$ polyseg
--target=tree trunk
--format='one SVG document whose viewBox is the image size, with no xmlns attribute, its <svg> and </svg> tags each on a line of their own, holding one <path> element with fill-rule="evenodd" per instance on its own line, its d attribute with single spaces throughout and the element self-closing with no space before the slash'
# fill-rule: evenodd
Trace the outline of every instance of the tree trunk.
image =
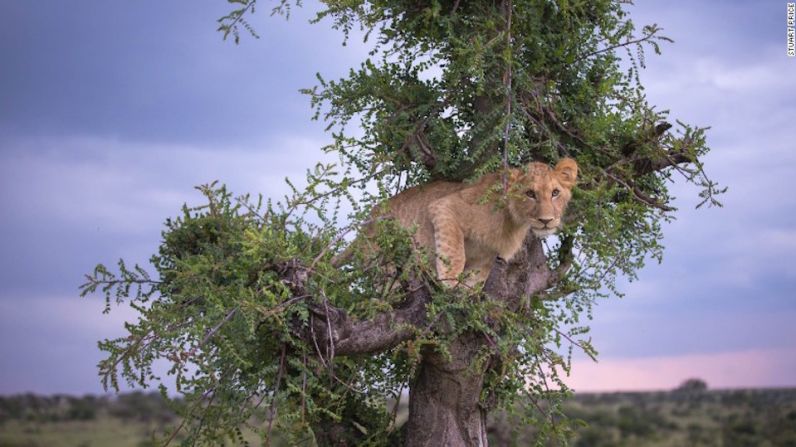
<svg viewBox="0 0 796 447">
<path fill-rule="evenodd" d="M 484 353 L 491 351 L 491 345 L 484 334 L 465 333 L 449 344 L 449 358 L 433 351 L 425 352 L 414 381 L 410 385 L 409 416 L 405 433 L 406 447 L 484 447 L 488 445 L 486 423 L 488 409 L 481 401 L 485 375 L 492 360 Z M 523 249 L 509 263 L 501 259 L 496 260 L 484 287 L 488 299 L 500 301 L 509 309 L 516 311 L 522 306 L 523 297 L 529 297 L 549 287 L 551 283 L 562 272 L 549 270 L 541 241 L 529 234 Z M 566 246 L 564 250 L 569 252 L 572 247 Z M 561 265 L 559 269 L 566 269 L 568 265 Z"/>
<path fill-rule="evenodd" d="M 410 386 L 409 418 L 403 430 L 405 446 L 454 447 L 487 446 L 486 421 L 488 410 L 493 405 L 487 396 L 487 403 L 482 402 L 485 377 L 490 367 L 498 367 L 499 357 L 491 355 L 494 343 L 483 333 L 465 332 L 447 345 L 447 356 L 428 348 L 425 352 Z M 416 279 L 406 284 L 407 298 L 402 307 L 364 320 L 350 319 L 345 311 L 326 304 L 309 308 L 316 318 L 311 319 L 312 331 L 306 330 L 305 338 L 318 347 L 320 355 L 363 355 L 382 351 L 414 337 L 417 328 L 429 328 L 426 306 L 431 300 L 431 294 L 426 284 Z M 510 262 L 497 258 L 484 285 L 484 299 L 498 301 L 509 311 L 521 313 L 528 298 L 550 287 L 568 267 L 567 257 L 559 253 L 560 265 L 554 272 L 549 269 L 541 241 L 529 233 L 522 249 Z M 297 264 L 286 266 L 284 275 L 289 283 L 294 285 L 294 295 L 306 295 L 301 276 L 305 270 Z M 350 440 L 343 440 L 339 433 L 326 427 L 319 427 L 325 445 L 353 445 Z M 568 253 L 571 249 L 570 244 L 562 244 L 563 251 Z M 493 326 L 498 335 L 503 331 L 500 327 Z M 443 334 L 446 328 L 436 327 Z"/>
<path fill-rule="evenodd" d="M 406 447 L 430 447 L 447 446 L 456 447 L 487 446 L 486 425 L 486 412 L 479 404 L 487 365 L 474 362 L 486 341 L 484 337 L 474 334 L 466 334 L 450 344 L 450 358 L 446 359 L 443 355 L 435 352 L 426 353 L 419 367 L 415 380 L 410 386 L 409 407 L 409 418 L 406 429 Z"/>
</svg>

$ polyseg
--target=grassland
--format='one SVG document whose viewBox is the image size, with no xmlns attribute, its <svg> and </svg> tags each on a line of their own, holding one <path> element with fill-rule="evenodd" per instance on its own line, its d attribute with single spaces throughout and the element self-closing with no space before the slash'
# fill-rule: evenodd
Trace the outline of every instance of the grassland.
<svg viewBox="0 0 796 447">
<path fill-rule="evenodd" d="M 796 447 L 796 389 L 732 390 L 707 390 L 698 387 L 665 392 L 637 393 L 578 394 L 566 404 L 566 412 L 570 418 L 580 422 L 571 442 L 574 447 L 654 447 L 714 446 L 719 447 Z M 152 447 L 179 422 L 168 405 L 156 394 L 132 393 L 116 397 L 22 396 L 0 397 L 0 447 Z M 533 446 L 534 427 L 523 427 L 505 415 L 496 415 L 489 424 L 490 446 Z M 256 437 L 245 433 L 245 438 L 253 445 L 261 445 Z M 275 441 L 274 446 L 284 445 Z"/>
</svg>

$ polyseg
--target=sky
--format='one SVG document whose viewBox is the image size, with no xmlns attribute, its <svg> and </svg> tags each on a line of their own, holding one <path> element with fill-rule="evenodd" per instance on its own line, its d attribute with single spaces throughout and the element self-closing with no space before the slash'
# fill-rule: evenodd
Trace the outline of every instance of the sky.
<svg viewBox="0 0 796 447">
<path fill-rule="evenodd" d="M 316 85 L 315 72 L 337 79 L 367 56 L 367 46 L 355 40 L 342 47 L 342 36 L 326 23 L 308 25 L 314 3 L 294 11 L 290 21 L 269 17 L 265 7 L 252 18 L 261 39 L 243 37 L 239 46 L 222 40 L 214 21 L 229 10 L 225 1 L 205 0 L 188 3 L 155 1 L 109 2 L 99 0 L 26 2 L 13 0 L 0 2 L 0 290 L 0 394 L 25 392 L 82 394 L 102 392 L 95 365 L 102 357 L 96 340 L 123 335 L 122 323 L 135 315 L 121 307 L 103 316 L 101 296 L 79 299 L 77 287 L 98 262 L 112 264 L 120 257 L 143 264 L 157 248 L 164 219 L 177 214 L 182 204 L 201 201 L 193 186 L 218 179 L 236 193 L 252 192 L 278 198 L 287 191 L 283 177 L 297 179 L 322 156 L 319 148 L 330 141 L 299 89 Z M 624 285 L 625 297 L 603 300 L 595 308 L 591 337 L 600 354 L 598 363 L 577 356 L 569 384 L 579 391 L 670 389 L 688 377 L 701 377 L 714 388 L 796 386 L 796 196 L 790 183 L 796 170 L 796 58 L 786 57 L 785 1 L 639 1 L 629 10 L 637 25 L 658 23 L 676 43 L 663 46 L 663 56 L 649 55 L 641 79 L 651 103 L 688 123 L 711 127 L 707 140 L 713 151 L 704 159 L 709 175 L 731 189 L 723 198 L 725 207 L 695 210 L 697 188 L 674 184 L 678 219 L 664 227 L 666 252 L 662 264 L 650 263 L 635 282 Z"/>
</svg>

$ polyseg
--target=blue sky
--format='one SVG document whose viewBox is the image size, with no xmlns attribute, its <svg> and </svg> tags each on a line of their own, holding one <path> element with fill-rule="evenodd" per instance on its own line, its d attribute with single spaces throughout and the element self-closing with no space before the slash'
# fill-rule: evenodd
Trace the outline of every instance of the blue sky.
<svg viewBox="0 0 796 447">
<path fill-rule="evenodd" d="M 295 12 L 290 21 L 268 17 L 265 7 L 253 18 L 261 39 L 243 38 L 239 47 L 221 40 L 214 21 L 228 10 L 223 1 L 168 2 L 144 1 L 122 3 L 84 0 L 73 2 L 0 2 L 0 198 L 3 210 L 0 225 L 0 392 L 101 392 L 96 373 L 97 339 L 122 334 L 122 322 L 133 315 L 121 308 L 103 317 L 101 298 L 78 299 L 76 287 L 97 262 L 112 263 L 120 257 L 142 263 L 157 249 L 162 221 L 177 213 L 182 203 L 200 200 L 192 186 L 219 178 L 234 190 L 276 197 L 285 192 L 283 177 L 297 178 L 322 155 L 319 148 L 330 140 L 321 123 L 311 121 L 309 102 L 297 90 L 314 85 L 316 70 L 328 78 L 340 77 L 365 57 L 367 48 L 355 40 L 341 47 L 342 36 L 325 24 L 307 25 L 313 6 Z M 598 365 L 578 359 L 572 381 L 577 389 L 643 389 L 672 387 L 685 377 L 701 376 L 714 386 L 796 386 L 796 206 L 791 184 L 796 167 L 796 59 L 785 56 L 785 1 L 640 1 L 630 10 L 638 25 L 657 22 L 676 43 L 664 47 L 663 57 L 649 56 L 642 76 L 650 101 L 688 123 L 713 126 L 708 135 L 713 151 L 705 160 L 711 176 L 730 187 L 722 208 L 695 210 L 697 189 L 675 184 L 679 219 L 665 227 L 666 254 L 662 265 L 652 264 L 640 272 L 640 280 L 626 286 L 627 298 L 602 301 L 596 309 L 592 337 L 601 355 Z"/>
</svg>

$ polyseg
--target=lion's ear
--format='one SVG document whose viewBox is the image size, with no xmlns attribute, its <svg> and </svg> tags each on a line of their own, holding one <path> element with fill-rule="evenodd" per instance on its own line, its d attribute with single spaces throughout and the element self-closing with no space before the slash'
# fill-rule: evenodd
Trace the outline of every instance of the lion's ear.
<svg viewBox="0 0 796 447">
<path fill-rule="evenodd" d="M 575 184 L 577 179 L 578 169 L 576 161 L 571 158 L 563 158 L 555 165 L 554 171 L 560 183 L 566 188 L 572 188 Z"/>
</svg>

